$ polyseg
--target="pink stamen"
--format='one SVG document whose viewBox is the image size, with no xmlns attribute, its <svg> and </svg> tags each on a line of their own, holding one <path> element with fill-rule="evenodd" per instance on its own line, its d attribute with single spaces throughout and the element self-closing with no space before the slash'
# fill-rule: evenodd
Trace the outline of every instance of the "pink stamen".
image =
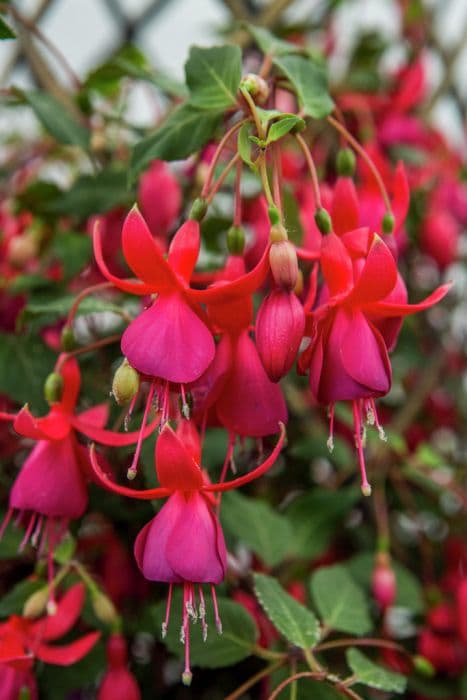
<svg viewBox="0 0 467 700">
<path fill-rule="evenodd" d="M 367 478 L 365 463 L 364 459 L 362 439 L 362 427 L 361 416 L 359 411 L 359 407 L 356 401 L 352 401 L 356 445 L 358 453 L 361 476 L 361 490 L 364 496 L 371 496 L 371 486 L 368 481 Z"/>
<path fill-rule="evenodd" d="M 30 537 L 33 530 L 36 518 L 36 513 L 33 512 L 30 517 L 30 519 L 24 536 L 19 547 L 19 552 L 23 551 Z"/>
<path fill-rule="evenodd" d="M 139 388 L 138 390 L 131 400 L 130 405 L 124 420 L 124 430 L 128 432 L 128 428 L 135 406 L 139 396 Z"/>
<path fill-rule="evenodd" d="M 334 445 L 334 428 L 335 406 L 333 402 L 329 407 L 329 436 L 327 441 L 327 445 L 329 452 L 333 453 Z"/>
<path fill-rule="evenodd" d="M 135 452 L 131 465 L 127 473 L 127 478 L 130 480 L 134 479 L 137 473 L 138 463 L 142 447 L 144 432 L 148 419 L 149 411 L 151 407 L 153 397 L 155 389 L 155 383 L 152 381 L 149 391 L 144 413 L 142 423 L 141 425 Z"/>
<path fill-rule="evenodd" d="M 170 405 L 169 384 L 168 380 L 165 385 L 163 396 L 162 412 L 162 416 L 160 426 L 160 431 L 169 419 L 170 415 Z"/>
<path fill-rule="evenodd" d="M 215 621 L 216 627 L 218 634 L 222 634 L 222 623 L 220 617 L 218 606 L 217 598 L 215 588 L 213 584 L 211 584 L 211 593 L 214 611 Z"/>
<path fill-rule="evenodd" d="M 189 420 L 190 416 L 190 408 L 186 398 L 186 393 L 184 384 L 180 384 L 180 388 L 182 403 L 182 413 L 183 417 L 187 420 Z"/>
<path fill-rule="evenodd" d="M 49 615 L 55 614 L 57 609 L 55 597 L 54 578 L 54 560 L 53 553 L 56 542 L 54 530 L 54 520 L 50 519 L 47 523 L 46 528 L 48 532 L 49 544 L 47 559 L 48 574 L 49 594 L 47 605 L 47 611 Z"/>
<path fill-rule="evenodd" d="M 8 525 L 12 517 L 14 512 L 12 508 L 9 508 L 6 514 L 0 527 L 0 540 L 1 540 Z"/>
<path fill-rule="evenodd" d="M 166 610 L 165 619 L 162 625 L 162 638 L 165 639 L 168 629 L 169 622 L 170 618 L 171 607 L 173 587 L 173 584 L 169 584 L 168 596 L 167 597 Z"/>
</svg>

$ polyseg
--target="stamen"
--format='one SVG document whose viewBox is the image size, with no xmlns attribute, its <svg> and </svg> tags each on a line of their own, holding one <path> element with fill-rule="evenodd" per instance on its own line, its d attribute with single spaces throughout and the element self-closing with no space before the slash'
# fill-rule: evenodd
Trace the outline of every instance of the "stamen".
<svg viewBox="0 0 467 700">
<path fill-rule="evenodd" d="M 229 432 L 227 452 L 224 461 L 219 480 L 219 483 L 223 483 L 225 481 L 229 464 L 232 468 L 233 462 L 233 454 L 235 442 L 235 435 Z M 220 507 L 221 499 L 221 493 L 218 497 L 217 508 L 217 515 Z M 231 468 L 233 472 L 236 473 L 236 469 Z"/>
<path fill-rule="evenodd" d="M 182 629 L 185 647 L 185 668 L 182 677 L 182 683 L 186 686 L 191 686 L 192 674 L 190 667 L 190 630 L 189 621 L 188 604 L 191 603 L 192 584 L 185 582 L 184 585 L 184 602 L 183 625 Z"/>
<path fill-rule="evenodd" d="M 380 440 L 387 442 L 387 437 L 383 427 L 382 426 L 379 421 L 379 420 L 374 399 L 371 399 L 372 406 L 373 412 L 375 419 L 375 424 L 378 430 Z"/>
<path fill-rule="evenodd" d="M 148 416 L 152 401 L 155 389 L 155 384 L 153 380 L 150 386 L 147 401 L 139 434 L 135 452 L 132 463 L 127 473 L 127 477 L 130 481 L 136 477 L 139 458 L 141 452 L 143 439 L 144 431 L 148 418 Z"/>
<path fill-rule="evenodd" d="M 48 530 L 49 542 L 48 555 L 47 559 L 48 573 L 49 593 L 49 597 L 46 608 L 49 615 L 55 615 L 57 610 L 57 606 L 55 598 L 54 575 L 54 564 L 53 553 L 56 542 L 53 531 L 54 527 L 54 522 L 52 518 L 47 522 L 46 529 Z"/>
<path fill-rule="evenodd" d="M 33 512 L 30 517 L 30 519 L 24 536 L 19 547 L 19 552 L 23 551 L 30 537 L 33 530 L 36 518 L 36 514 L 37 513 Z"/>
<path fill-rule="evenodd" d="M 125 432 L 128 432 L 129 426 L 130 421 L 133 413 L 134 408 L 138 399 L 139 393 L 139 388 L 138 390 L 131 400 L 130 405 L 124 419 L 124 428 Z"/>
<path fill-rule="evenodd" d="M 196 609 L 196 604 L 194 598 L 194 589 L 192 584 L 189 584 L 189 590 L 188 597 L 186 605 L 186 610 L 189 616 L 195 624 L 197 622 L 198 616 Z"/>
<path fill-rule="evenodd" d="M 376 417 L 374 409 L 374 405 L 370 399 L 369 401 L 365 401 L 365 405 L 366 415 L 367 424 L 371 426 L 375 425 L 376 421 Z"/>
<path fill-rule="evenodd" d="M 332 453 L 334 448 L 334 416 L 335 410 L 334 403 L 331 403 L 328 410 L 329 422 L 329 436 L 327 442 L 327 447 L 330 453 Z"/>
<path fill-rule="evenodd" d="M 166 607 L 166 613 L 164 622 L 162 624 L 162 638 L 164 639 L 167 634 L 170 617 L 171 606 L 172 598 L 173 585 L 172 582 L 169 586 Z"/>
<path fill-rule="evenodd" d="M 216 627 L 218 634 L 222 634 L 222 623 L 220 618 L 217 599 L 214 585 L 211 583 L 211 593 L 214 610 L 215 621 Z"/>
<path fill-rule="evenodd" d="M 14 511 L 12 508 L 9 508 L 6 514 L 0 527 L 0 540 L 1 540 L 8 525 L 13 515 Z"/>
<path fill-rule="evenodd" d="M 204 595 L 201 584 L 198 586 L 199 600 L 200 598 L 199 608 L 199 615 L 201 624 L 202 634 L 203 641 L 206 642 L 207 639 L 208 627 L 206 620 L 206 608 Z"/>
<path fill-rule="evenodd" d="M 182 384 L 180 384 L 180 388 L 182 403 L 181 411 L 183 416 L 186 420 L 190 420 L 190 407 L 188 402 L 187 401 L 186 397 L 185 386 Z"/>
<path fill-rule="evenodd" d="M 168 421 L 170 417 L 170 398 L 169 387 L 169 383 L 167 380 L 164 390 L 163 394 L 162 413 L 159 429 L 160 431 Z"/>
<path fill-rule="evenodd" d="M 39 515 L 37 522 L 36 527 L 33 534 L 31 538 L 31 544 L 33 547 L 37 547 L 37 546 L 39 539 L 40 534 L 44 520 L 44 516 L 43 515 Z"/>
<path fill-rule="evenodd" d="M 362 426 L 358 403 L 355 401 L 352 402 L 355 434 L 355 442 L 358 453 L 361 476 L 361 490 L 364 496 L 371 496 L 371 486 L 368 481 L 366 471 L 363 451 L 362 434 Z"/>
</svg>

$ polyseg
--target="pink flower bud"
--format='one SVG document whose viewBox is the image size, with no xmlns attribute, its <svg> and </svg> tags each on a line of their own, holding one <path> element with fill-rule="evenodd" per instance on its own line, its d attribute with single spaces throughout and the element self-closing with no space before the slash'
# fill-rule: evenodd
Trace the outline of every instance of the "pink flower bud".
<svg viewBox="0 0 467 700">
<path fill-rule="evenodd" d="M 98 700 L 141 700 L 141 696 L 139 688 L 134 677 L 127 667 L 127 649 L 126 642 L 123 636 L 119 634 L 113 634 L 109 639 L 107 646 L 107 655 L 109 667 L 104 676 L 98 694 Z"/>
<path fill-rule="evenodd" d="M 305 315 L 302 305 L 294 292 L 281 289 L 274 289 L 263 301 L 258 312 L 256 324 L 256 341 L 259 354 L 265 370 L 271 380 L 277 382 L 289 371 L 295 359 L 303 336 L 305 325 Z"/>
<path fill-rule="evenodd" d="M 381 553 L 376 556 L 376 562 L 372 577 L 372 594 L 382 610 L 384 610 L 393 604 L 396 596 L 396 582 L 395 575 L 390 563 L 390 559 L 387 554 Z"/>
<path fill-rule="evenodd" d="M 296 252 L 294 245 L 287 240 L 282 240 L 271 245 L 269 256 L 271 271 L 275 281 L 278 286 L 288 290 L 293 290 L 297 282 L 298 272 L 298 264 Z"/>
</svg>

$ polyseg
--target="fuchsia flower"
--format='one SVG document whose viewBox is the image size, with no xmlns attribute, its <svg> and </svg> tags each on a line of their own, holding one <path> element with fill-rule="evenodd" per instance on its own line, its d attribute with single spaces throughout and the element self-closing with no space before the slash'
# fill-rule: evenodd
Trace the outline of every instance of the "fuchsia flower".
<svg viewBox="0 0 467 700">
<path fill-rule="evenodd" d="M 362 415 L 366 412 L 369 422 L 375 423 L 380 430 L 373 398 L 385 395 L 391 387 L 391 367 L 387 350 L 394 345 L 401 320 L 405 316 L 428 308 L 442 299 L 450 288 L 450 284 L 442 285 L 423 301 L 412 305 L 405 303 L 405 289 L 399 289 L 397 268 L 392 254 L 381 238 L 365 229 L 358 229 L 339 237 L 333 232 L 322 240 L 321 263 L 325 284 L 320 304 L 307 316 L 307 333 L 312 341 L 299 360 L 302 371 L 309 369 L 311 391 L 318 402 L 331 405 L 331 435 L 329 444 L 332 449 L 332 422 L 334 401 L 349 400 L 353 403 L 354 422 L 362 479 L 362 490 L 367 495 L 371 490 L 366 475 L 363 454 L 362 429 Z M 397 321 L 396 325 L 385 325 L 389 321 Z"/>
<path fill-rule="evenodd" d="M 98 405 L 75 416 L 75 410 L 80 387 L 80 374 L 78 364 L 74 358 L 68 358 L 60 369 L 63 380 L 63 392 L 60 401 L 52 403 L 48 415 L 35 419 L 26 405 L 16 416 L 3 413 L 1 417 L 14 421 L 13 426 L 18 434 L 38 441 L 25 461 L 10 492 L 9 509 L 0 532 L 3 533 L 15 509 L 26 516 L 28 522 L 21 549 L 31 537 L 34 543 L 38 540 L 45 520 L 40 550 L 47 544 L 51 559 L 54 547 L 61 537 L 67 525 L 68 520 L 80 517 L 85 511 L 88 500 L 86 483 L 92 472 L 87 451 L 78 441 L 77 432 L 106 445 L 122 446 L 133 444 L 138 438 L 138 433 L 119 434 L 102 428 L 107 420 L 108 410 L 106 405 Z M 146 430 L 146 436 L 156 427 L 159 422 L 157 418 Z"/>
<path fill-rule="evenodd" d="M 169 621 L 172 588 L 173 584 L 183 584 L 184 598 L 182 637 L 185 644 L 185 663 L 184 682 L 190 683 L 191 677 L 189 658 L 190 653 L 189 618 L 196 619 L 196 588 L 198 584 L 199 612 L 204 635 L 208 632 L 205 620 L 205 604 L 202 584 L 210 584 L 217 626 L 221 632 L 221 623 L 218 612 L 214 585 L 223 581 L 227 566 L 225 543 L 221 527 L 213 507 L 216 502 L 212 495 L 237 488 L 261 476 L 273 465 L 281 450 L 285 435 L 284 425 L 280 425 L 281 434 L 278 443 L 269 457 L 259 466 L 249 473 L 229 482 L 210 484 L 193 454 L 196 450 L 190 451 L 169 425 L 165 424 L 156 444 L 155 461 L 160 487 L 143 491 L 136 491 L 113 483 L 101 470 L 96 458 L 94 448 L 91 449 L 91 460 L 95 474 L 105 488 L 121 495 L 147 500 L 169 498 L 161 510 L 140 532 L 136 540 L 134 551 L 138 565 L 144 576 L 150 580 L 170 583 L 166 618 L 163 628 L 164 635 Z"/>
<path fill-rule="evenodd" d="M 179 215 L 181 206 L 181 187 L 165 162 L 158 160 L 154 160 L 148 169 L 141 177 L 138 192 L 138 197 L 143 215 L 153 235 L 160 241 L 163 248 L 165 249 L 166 237 Z"/>
<path fill-rule="evenodd" d="M 77 583 L 70 588 L 57 603 L 56 613 L 36 620 L 14 615 L 5 622 L 0 624 L 0 684 L 2 700 L 17 700 L 20 689 L 25 686 L 31 690 L 33 700 L 37 697 L 37 688 L 32 670 L 35 659 L 50 664 L 66 666 L 76 663 L 88 653 L 100 638 L 100 632 L 91 632 L 71 642 L 58 646 L 49 643 L 62 637 L 72 630 L 81 612 L 84 603 L 85 591 L 83 583 Z"/>
<path fill-rule="evenodd" d="M 107 650 L 108 668 L 102 680 L 98 693 L 98 700 L 141 700 L 141 694 L 137 683 L 134 677 L 128 669 L 127 646 L 125 638 L 120 634 L 112 634 L 107 643 Z"/>
</svg>

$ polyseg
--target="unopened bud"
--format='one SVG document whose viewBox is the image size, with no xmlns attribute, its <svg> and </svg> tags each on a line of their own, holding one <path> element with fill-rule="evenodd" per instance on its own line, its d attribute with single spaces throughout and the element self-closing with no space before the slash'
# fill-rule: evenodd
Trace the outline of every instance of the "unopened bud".
<svg viewBox="0 0 467 700">
<path fill-rule="evenodd" d="M 271 225 L 272 226 L 276 225 L 281 223 L 280 217 L 280 213 L 276 206 L 272 205 L 271 204 L 268 208 L 268 214 Z"/>
<path fill-rule="evenodd" d="M 356 166 L 356 158 L 354 152 L 349 148 L 343 148 L 338 151 L 336 161 L 336 166 L 337 172 L 339 176 L 347 177 L 351 177 L 354 175 Z"/>
<path fill-rule="evenodd" d="M 140 381 L 138 372 L 125 359 L 115 373 L 112 384 L 112 393 L 118 405 L 126 405 L 132 400 L 139 390 Z"/>
<path fill-rule="evenodd" d="M 395 223 L 395 219 L 393 214 L 389 212 L 386 212 L 382 220 L 382 232 L 385 234 L 391 234 L 394 230 Z"/>
<path fill-rule="evenodd" d="M 99 591 L 92 596 L 92 604 L 94 612 L 99 620 L 109 625 L 114 623 L 118 619 L 118 614 L 112 601 L 103 593 Z"/>
<path fill-rule="evenodd" d="M 294 245 L 288 241 L 283 241 L 272 244 L 269 253 L 269 259 L 271 271 L 274 278 L 275 283 L 280 287 L 287 290 L 293 290 L 297 282 L 298 276 L 298 264 L 296 251 Z"/>
<path fill-rule="evenodd" d="M 295 360 L 305 329 L 305 313 L 301 303 L 293 291 L 278 288 L 271 291 L 262 302 L 258 311 L 256 322 L 256 344 L 264 369 L 272 381 L 277 382 L 289 371 Z"/>
<path fill-rule="evenodd" d="M 199 222 L 203 219 L 207 211 L 208 206 L 207 202 L 204 198 L 198 197 L 194 201 L 190 210 L 188 218 Z"/>
<path fill-rule="evenodd" d="M 52 372 L 54 373 L 49 374 L 44 384 L 44 396 L 46 400 L 49 404 L 56 403 L 60 401 L 62 397 L 63 391 L 63 379 L 62 375 L 56 372 Z"/>
<path fill-rule="evenodd" d="M 35 257 L 38 251 L 38 243 L 36 238 L 32 233 L 28 232 L 15 237 L 11 239 L 8 246 L 7 257 L 9 263 L 15 267 L 22 268 Z"/>
<path fill-rule="evenodd" d="M 242 255 L 244 250 L 245 242 L 245 234 L 244 229 L 240 226 L 233 226 L 228 230 L 227 237 L 227 246 L 228 250 L 231 255 Z"/>
<path fill-rule="evenodd" d="M 380 552 L 376 555 L 375 562 L 375 566 L 373 570 L 371 587 L 373 595 L 382 610 L 384 610 L 393 605 L 396 595 L 396 580 L 394 572 L 391 566 L 390 556 L 385 552 Z"/>
<path fill-rule="evenodd" d="M 61 333 L 61 349 L 66 352 L 70 352 L 74 349 L 76 345 L 76 341 L 73 329 L 69 326 L 64 326 Z"/>
<path fill-rule="evenodd" d="M 269 95 L 269 87 L 266 81 L 260 76 L 253 73 L 249 73 L 243 77 L 240 83 L 240 89 L 246 90 L 254 99 L 256 103 L 263 104 L 267 99 Z"/>
<path fill-rule="evenodd" d="M 49 598 L 49 587 L 46 586 L 34 592 L 25 602 L 23 608 L 23 616 L 30 619 L 36 618 L 44 614 Z"/>
<path fill-rule="evenodd" d="M 271 243 L 275 243 L 288 240 L 287 229 L 280 223 L 271 225 L 269 238 Z"/>
<path fill-rule="evenodd" d="M 191 686 L 192 680 L 193 675 L 191 671 L 184 671 L 182 674 L 182 681 L 183 685 L 187 687 Z"/>
<path fill-rule="evenodd" d="M 327 210 L 322 208 L 316 210 L 314 218 L 315 218 L 315 222 L 317 226 L 321 233 L 325 234 L 329 234 L 332 230 L 332 225 L 331 218 Z"/>
<path fill-rule="evenodd" d="M 412 658 L 413 667 L 419 674 L 429 678 L 433 677 L 436 673 L 435 669 L 429 660 L 424 657 L 420 655 L 417 655 Z"/>
</svg>

